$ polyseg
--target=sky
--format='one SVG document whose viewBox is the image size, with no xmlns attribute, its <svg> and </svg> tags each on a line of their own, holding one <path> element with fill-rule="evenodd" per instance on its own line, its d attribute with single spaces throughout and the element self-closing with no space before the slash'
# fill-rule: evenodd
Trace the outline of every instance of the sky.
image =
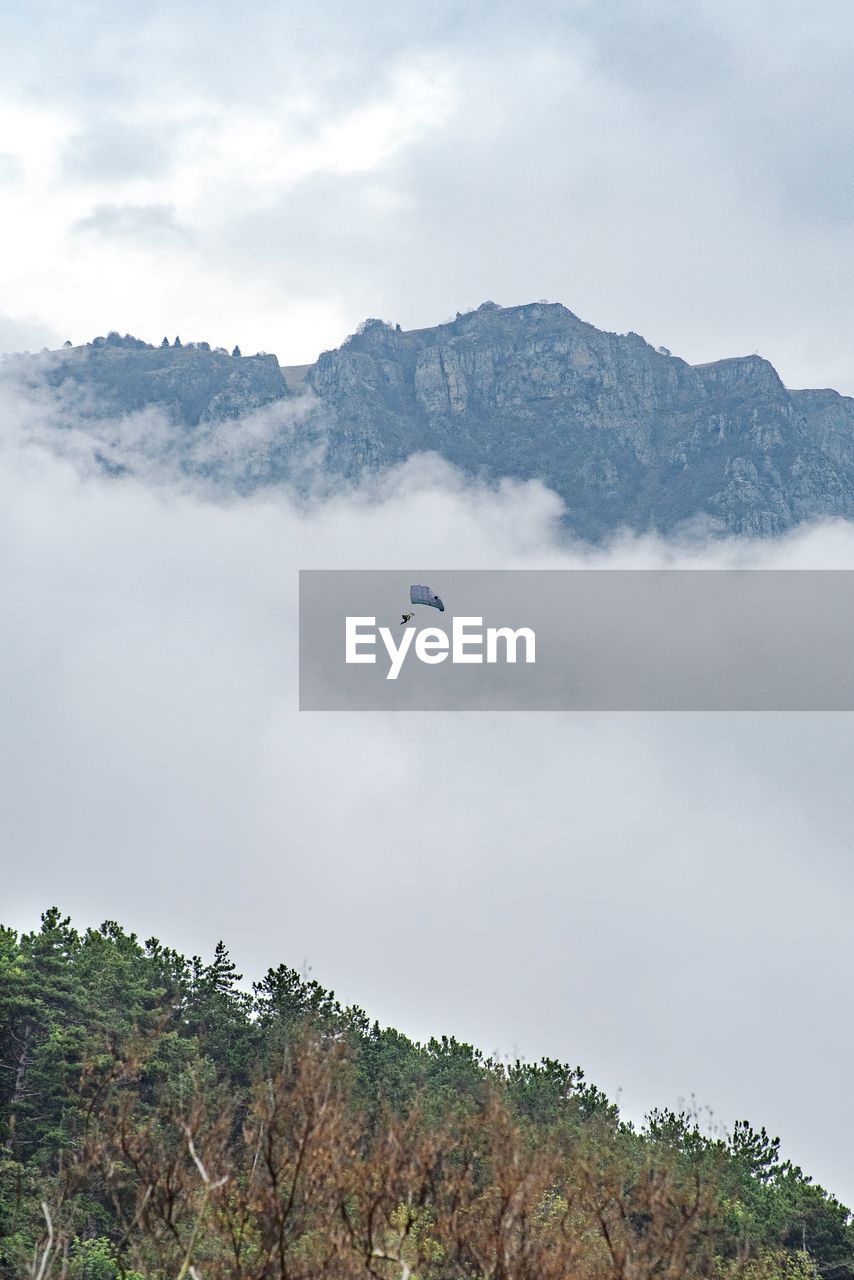
<svg viewBox="0 0 854 1280">
<path fill-rule="evenodd" d="M 0 3 L 4 34 L 0 60 L 0 182 L 4 220 L 0 349 L 84 342 L 113 328 L 156 342 L 164 335 L 276 353 L 284 365 L 312 361 L 372 315 L 411 327 L 436 324 L 488 298 L 507 306 L 548 297 L 608 331 L 636 331 L 694 362 L 759 351 L 776 365 L 788 386 L 827 385 L 854 394 L 850 341 L 854 308 L 854 87 L 850 76 L 854 19 L 848 0 L 819 0 L 808 8 L 795 0 L 565 0 L 555 3 L 372 0 L 366 7 L 326 0 L 311 6 L 259 0 L 251 6 L 171 0 L 119 6 L 96 0 L 72 6 L 49 0 L 40 5 Z"/>
<path fill-rule="evenodd" d="M 854 535 L 846 525 L 821 526 L 769 544 L 692 546 L 622 538 L 594 555 L 565 542 L 557 498 L 538 485 L 476 485 L 434 460 L 416 459 L 372 488 L 297 504 L 285 491 L 232 501 L 180 481 L 154 457 L 165 426 L 152 417 L 114 425 L 136 463 L 136 476 L 106 480 L 91 463 L 95 446 L 82 423 L 52 435 L 40 406 L 0 385 L 0 807 L 4 848 L 3 921 L 29 929 L 52 901 L 85 926 L 109 917 L 180 948 L 209 954 L 222 937 L 249 978 L 287 962 L 416 1037 L 451 1032 L 499 1054 L 576 1061 L 631 1114 L 694 1099 L 723 1125 L 743 1116 L 782 1135 L 785 1153 L 853 1203 L 850 987 L 853 870 L 849 715 L 300 715 L 296 710 L 296 573 L 299 568 L 674 566 L 854 567 Z M 412 327 L 439 322 L 488 297 L 507 305 L 547 296 L 607 330 L 633 330 L 693 361 L 760 350 L 792 385 L 832 385 L 852 394 L 854 14 L 846 3 L 753 3 L 370 4 L 64 4 L 0 5 L 0 177 L 4 218 L 0 347 L 36 349 L 117 329 L 157 342 L 163 334 L 276 352 L 284 364 L 308 362 L 371 314 Z"/>
</svg>

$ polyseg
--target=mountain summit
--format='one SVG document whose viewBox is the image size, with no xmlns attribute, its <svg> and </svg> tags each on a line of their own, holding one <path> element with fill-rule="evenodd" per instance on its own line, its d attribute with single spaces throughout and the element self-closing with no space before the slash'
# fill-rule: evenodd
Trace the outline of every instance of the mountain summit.
<svg viewBox="0 0 854 1280">
<path fill-rule="evenodd" d="M 370 320 L 338 350 L 322 355 L 306 379 L 334 418 L 334 461 L 347 470 L 379 467 L 421 449 L 433 449 L 468 472 L 541 480 L 565 499 L 567 525 L 580 536 L 596 539 L 620 527 L 668 531 L 698 519 L 723 532 L 752 536 L 776 534 L 802 521 L 832 516 L 854 516 L 854 401 L 831 391 L 787 391 L 770 362 L 754 355 L 695 366 L 651 346 L 639 335 L 601 332 L 559 304 L 537 303 L 504 309 L 489 304 L 438 327 L 407 332 Z"/>
<path fill-rule="evenodd" d="M 28 379 L 38 367 L 57 396 L 91 416 L 109 417 L 158 405 L 184 439 L 212 424 L 237 419 L 230 430 L 241 432 L 245 414 L 286 401 L 304 405 L 298 433 L 292 415 L 264 457 L 253 458 L 252 487 L 290 479 L 289 457 L 307 441 L 323 441 L 325 471 L 349 478 L 389 467 L 420 451 L 434 451 L 470 475 L 540 480 L 559 494 L 566 505 L 565 523 L 575 534 L 595 541 L 620 528 L 668 532 L 698 523 L 709 530 L 752 537 L 778 534 L 801 522 L 830 517 L 854 518 L 854 401 L 831 390 L 788 391 L 769 361 L 753 355 L 693 366 L 635 335 L 601 332 L 559 304 L 539 303 L 505 308 L 489 303 L 436 327 L 408 331 L 370 319 L 338 349 L 323 353 L 314 365 L 281 369 L 273 356 L 242 357 L 199 344 L 154 347 L 117 334 L 85 346 L 28 359 Z M 313 399 L 294 401 L 294 392 L 308 389 Z"/>
</svg>

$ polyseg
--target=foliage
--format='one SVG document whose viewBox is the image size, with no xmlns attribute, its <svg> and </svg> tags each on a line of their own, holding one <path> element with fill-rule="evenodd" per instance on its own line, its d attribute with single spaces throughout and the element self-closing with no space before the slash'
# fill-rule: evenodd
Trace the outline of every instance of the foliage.
<svg viewBox="0 0 854 1280">
<path fill-rule="evenodd" d="M 420 1045 L 341 1003 L 318 983 L 280 965 L 248 991 L 223 942 L 209 961 L 184 957 L 153 938 L 143 942 L 112 920 L 81 933 L 55 908 L 31 934 L 0 927 L 0 1274 L 104 1280 L 119 1276 L 248 1279 L 371 1276 L 379 1280 L 631 1279 L 652 1276 L 722 1280 L 809 1280 L 854 1254 L 849 1211 L 781 1157 L 778 1140 L 743 1121 L 726 1137 L 704 1133 L 690 1114 L 657 1110 L 640 1132 L 621 1122 L 617 1109 L 577 1068 L 553 1060 L 503 1065 L 451 1037 Z"/>
</svg>

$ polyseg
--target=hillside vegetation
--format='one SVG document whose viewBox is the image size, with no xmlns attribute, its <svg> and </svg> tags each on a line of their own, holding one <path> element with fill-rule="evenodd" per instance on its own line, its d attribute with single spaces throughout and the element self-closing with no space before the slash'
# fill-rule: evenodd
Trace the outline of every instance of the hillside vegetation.
<svg viewBox="0 0 854 1280">
<path fill-rule="evenodd" d="M 336 1001 L 333 994 L 282 964 L 247 991 L 222 943 L 210 963 L 184 957 L 152 938 L 143 943 L 113 922 L 81 933 L 54 908 L 32 934 L 0 930 L 0 1275 L 107 1279 L 116 1276 L 313 1280 L 371 1275 L 380 1280 L 559 1280 L 640 1280 L 645 1277 L 846 1278 L 854 1235 L 847 1210 L 778 1154 L 779 1142 L 743 1121 L 728 1136 L 707 1136 L 686 1114 L 655 1112 L 641 1132 L 621 1120 L 616 1107 L 576 1068 L 551 1060 L 500 1065 L 452 1038 L 418 1044 Z"/>
</svg>

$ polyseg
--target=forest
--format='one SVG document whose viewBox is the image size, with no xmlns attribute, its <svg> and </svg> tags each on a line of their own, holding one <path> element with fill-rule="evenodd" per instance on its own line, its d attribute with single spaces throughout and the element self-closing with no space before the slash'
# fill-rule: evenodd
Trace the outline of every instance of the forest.
<svg viewBox="0 0 854 1280">
<path fill-rule="evenodd" d="M 726 1132 L 711 1132 L 687 1112 L 653 1111 L 641 1127 L 630 1124 L 580 1069 L 555 1060 L 499 1062 L 450 1037 L 419 1044 L 340 1002 L 319 983 L 282 964 L 249 987 L 222 942 L 209 962 L 184 956 L 153 938 L 143 942 L 114 922 L 80 931 L 54 907 L 31 934 L 0 928 L 0 1278 L 92 1280 L 340 1280 L 369 1276 L 382 1280 L 738 1280 L 850 1280 L 854 1230 L 848 1210 L 781 1154 L 779 1140 L 745 1119 Z"/>
</svg>

